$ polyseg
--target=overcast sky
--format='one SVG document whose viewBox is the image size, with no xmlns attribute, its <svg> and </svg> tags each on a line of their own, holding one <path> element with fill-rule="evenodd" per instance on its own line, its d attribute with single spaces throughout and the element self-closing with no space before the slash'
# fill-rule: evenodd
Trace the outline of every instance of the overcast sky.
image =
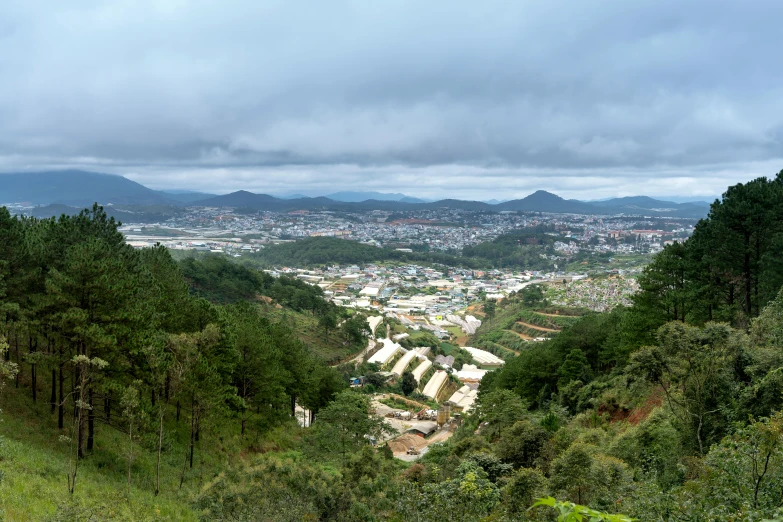
<svg viewBox="0 0 783 522">
<path fill-rule="evenodd" d="M 783 40 L 780 35 L 783 6 L 781 0 L 641 0 L 321 1 L 31 0 L 0 3 L 0 171 L 16 172 L 68 167 L 121 174 L 156 189 L 184 188 L 221 193 L 242 189 L 256 192 L 321 194 L 341 190 L 378 190 L 431 198 L 512 199 L 542 188 L 570 198 L 588 199 L 638 194 L 702 198 L 721 194 L 727 185 L 783 170 Z"/>
</svg>

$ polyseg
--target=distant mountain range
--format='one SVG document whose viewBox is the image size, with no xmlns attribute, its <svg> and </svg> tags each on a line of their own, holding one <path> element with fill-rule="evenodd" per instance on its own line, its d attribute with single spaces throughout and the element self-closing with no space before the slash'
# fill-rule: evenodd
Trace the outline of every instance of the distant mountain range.
<svg viewBox="0 0 783 522">
<path fill-rule="evenodd" d="M 423 203 L 428 201 L 426 200 L 412 197 L 399 193 L 362 192 L 343 191 L 326 195 L 325 197 L 336 201 L 345 202 L 361 202 L 369 200 L 384 201 L 398 201 L 410 203 Z"/>
<path fill-rule="evenodd" d="M 521 199 L 508 201 L 494 205 L 485 202 L 448 199 L 431 202 L 417 202 L 411 203 L 400 200 L 369 200 L 349 202 L 339 201 L 326 197 L 283 199 L 263 194 L 240 191 L 195 202 L 196 205 L 216 207 L 229 207 L 256 210 L 280 211 L 297 210 L 386 210 L 390 211 L 424 209 L 448 208 L 492 212 L 514 211 L 596 215 L 597 214 L 624 214 L 694 218 L 705 217 L 708 211 L 708 205 L 699 205 L 691 203 L 679 204 L 645 197 L 631 198 L 621 198 L 595 203 L 564 199 L 554 194 L 541 190 Z"/>
<path fill-rule="evenodd" d="M 160 191 L 165 194 L 170 199 L 184 203 L 190 203 L 192 202 L 210 198 L 217 195 L 206 193 L 183 190 L 165 190 L 167 191 Z"/>
<path fill-rule="evenodd" d="M 371 191 L 341 191 L 321 196 L 335 201 L 342 202 L 362 202 L 367 200 L 386 201 L 400 201 L 410 203 L 422 203 L 432 201 L 432 200 L 417 198 L 398 193 L 386 193 Z M 312 197 L 301 193 L 287 194 L 277 195 L 278 198 L 287 200 L 296 199 L 304 199 Z"/>
<path fill-rule="evenodd" d="M 428 201 L 403 195 L 372 192 L 337 192 L 328 196 L 284 198 L 242 191 L 224 195 L 215 195 L 184 190 L 156 191 L 121 176 L 72 170 L 52 172 L 0 174 L 0 204 L 25 203 L 36 205 L 63 205 L 71 207 L 85 207 L 97 202 L 103 205 L 166 206 L 178 207 L 189 206 L 212 206 L 274 211 L 309 210 L 405 210 L 447 208 L 492 212 L 515 211 L 579 214 L 622 214 L 700 218 L 707 215 L 709 204 L 705 202 L 678 203 L 639 196 L 588 202 L 562 198 L 554 194 L 540 190 L 522 199 L 493 203 L 448 199 L 436 201 Z"/>
<path fill-rule="evenodd" d="M 72 206 L 83 206 L 90 205 L 94 202 L 120 204 L 146 205 L 177 204 L 176 195 L 155 191 L 121 176 L 70 170 L 68 171 L 4 174 L 0 174 L 0 203 L 17 203 L 26 202 L 34 204 L 44 204 L 57 203 Z"/>
</svg>

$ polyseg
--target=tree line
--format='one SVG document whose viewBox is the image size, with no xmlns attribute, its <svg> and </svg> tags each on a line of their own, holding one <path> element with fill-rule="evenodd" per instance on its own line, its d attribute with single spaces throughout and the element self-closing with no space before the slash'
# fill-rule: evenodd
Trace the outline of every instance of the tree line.
<svg viewBox="0 0 783 522">
<path fill-rule="evenodd" d="M 640 317 L 645 315 L 649 331 L 672 319 L 700 325 L 708 321 L 725 321 L 745 328 L 776 295 L 783 282 L 783 175 L 782 171 L 773 178 L 763 177 L 729 187 L 720 199 L 712 203 L 708 216 L 697 223 L 692 237 L 682 243 L 676 243 L 666 247 L 645 270 L 639 281 L 642 290 L 634 301 Z"/>
<path fill-rule="evenodd" d="M 552 238 L 533 232 L 529 233 L 502 235 L 492 241 L 465 248 L 462 252 L 446 251 L 405 252 L 394 249 L 363 244 L 356 241 L 325 237 L 315 237 L 302 239 L 294 242 L 268 246 L 250 257 L 254 263 L 267 267 L 282 266 L 312 267 L 330 265 L 365 264 L 380 262 L 392 262 L 426 264 L 435 264 L 479 270 L 514 267 L 537 270 L 551 268 L 553 264 L 540 256 L 544 253 L 551 253 Z"/>
<path fill-rule="evenodd" d="M 320 296 L 320 290 L 293 279 L 275 280 L 269 276 L 245 271 L 239 279 L 255 281 L 255 286 L 237 285 L 236 267 L 215 260 L 187 261 L 181 269 L 162 246 L 137 251 L 126 244 L 116 222 L 97 205 L 74 216 L 44 219 L 11 216 L 6 208 L 0 208 L 0 338 L 6 339 L 4 375 L 11 378 L 14 388 L 27 388 L 34 403 L 48 403 L 50 414 L 57 419 L 58 432 L 72 441 L 74 460 L 69 476 L 69 490 L 74 491 L 78 482 L 78 461 L 90 456 L 102 429 L 121 430 L 133 436 L 133 419 L 147 418 L 146 428 L 156 433 L 158 460 L 170 421 L 189 425 L 181 482 L 193 464 L 194 451 L 212 423 L 230 421 L 243 436 L 249 429 L 259 434 L 293 416 L 297 404 L 316 413 L 345 386 L 339 374 L 313 355 L 288 327 L 268 320 L 259 313 L 258 304 L 242 299 L 263 291 L 289 306 L 314 313 L 336 314 Z M 197 285 L 210 286 L 207 295 L 224 304 L 213 303 L 192 290 L 183 272 Z"/>
</svg>

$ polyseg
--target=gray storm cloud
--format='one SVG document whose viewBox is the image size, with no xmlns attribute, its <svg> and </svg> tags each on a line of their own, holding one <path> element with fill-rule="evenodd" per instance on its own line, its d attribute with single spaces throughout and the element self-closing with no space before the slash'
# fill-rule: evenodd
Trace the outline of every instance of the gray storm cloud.
<svg viewBox="0 0 783 522">
<path fill-rule="evenodd" d="M 276 192 L 348 188 L 418 192 L 422 196 L 489 197 L 526 194 L 541 187 L 575 197 L 689 192 L 695 195 L 716 195 L 728 184 L 783 168 L 783 72 L 776 66 L 783 47 L 777 34 L 783 6 L 779 1 L 608 1 L 366 2 L 120 1 L 7 2 L 0 6 L 0 166 L 5 171 L 73 166 L 120 173 L 158 188 L 184 187 L 216 191 L 244 189 Z"/>
</svg>

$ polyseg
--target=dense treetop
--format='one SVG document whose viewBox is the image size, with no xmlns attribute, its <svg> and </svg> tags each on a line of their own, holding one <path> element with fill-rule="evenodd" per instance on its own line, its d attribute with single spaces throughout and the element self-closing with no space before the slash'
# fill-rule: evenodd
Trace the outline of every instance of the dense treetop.
<svg viewBox="0 0 783 522">
<path fill-rule="evenodd" d="M 307 267 L 331 265 L 363 264 L 387 262 L 437 264 L 475 269 L 508 268 L 531 269 L 535 270 L 552 268 L 551 262 L 541 258 L 541 254 L 552 252 L 547 247 L 553 243 L 552 237 L 545 239 L 534 232 L 526 234 L 502 235 L 492 241 L 464 249 L 462 253 L 454 252 L 405 252 L 390 248 L 382 248 L 353 241 L 326 237 L 307 238 L 293 242 L 268 246 L 252 256 L 253 261 L 264 266 L 290 266 Z M 532 238 L 533 242 L 526 242 L 527 238 Z"/>
</svg>

